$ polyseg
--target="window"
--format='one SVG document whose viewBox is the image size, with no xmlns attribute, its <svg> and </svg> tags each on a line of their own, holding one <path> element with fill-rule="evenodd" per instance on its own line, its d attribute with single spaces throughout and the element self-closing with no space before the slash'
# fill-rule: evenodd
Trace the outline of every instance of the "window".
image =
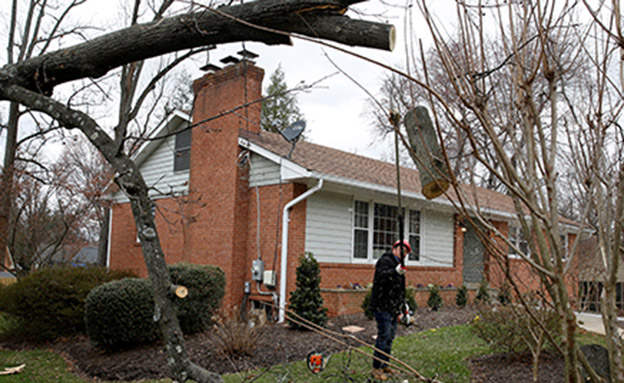
<svg viewBox="0 0 624 383">
<path fill-rule="evenodd" d="M 398 231 L 398 219 L 399 209 L 395 206 L 378 203 L 372 203 L 361 201 L 355 201 L 353 212 L 353 258 L 359 260 L 374 260 L 379 258 L 384 253 L 390 250 L 392 246 L 399 238 Z M 409 209 L 409 214 L 405 219 L 404 238 L 408 240 L 412 248 L 412 252 L 408 258 L 409 261 L 420 261 L 420 211 Z"/>
<path fill-rule="evenodd" d="M 525 255 L 529 255 L 529 250 L 528 243 L 524 235 L 522 228 L 515 226 L 509 226 L 509 241 Z M 508 246 L 508 255 L 511 256 L 519 257 L 515 250 L 512 246 Z"/>
<path fill-rule="evenodd" d="M 190 167 L 191 133 L 191 129 L 187 129 L 180 132 L 175 135 L 174 167 L 174 171 L 188 170 Z"/>
<path fill-rule="evenodd" d="M 353 257 L 359 259 L 366 259 L 368 251 L 368 238 L 369 202 L 355 201 L 354 214 L 354 220 Z"/>
<path fill-rule="evenodd" d="M 373 259 L 378 259 L 387 251 L 389 251 L 394 243 L 398 238 L 398 223 L 397 219 L 398 215 L 398 207 L 382 204 L 374 203 L 374 216 L 373 220 L 374 224 L 373 235 Z"/>
<path fill-rule="evenodd" d="M 563 258 L 561 258 L 565 261 L 568 260 L 569 255 L 568 252 L 568 235 L 566 234 L 561 234 L 560 237 L 560 241 L 562 248 L 563 255 L 562 253 Z"/>
</svg>

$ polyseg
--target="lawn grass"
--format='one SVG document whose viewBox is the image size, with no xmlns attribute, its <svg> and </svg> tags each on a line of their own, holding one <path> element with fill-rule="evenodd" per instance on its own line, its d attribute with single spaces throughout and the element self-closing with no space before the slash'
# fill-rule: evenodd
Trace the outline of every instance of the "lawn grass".
<svg viewBox="0 0 624 383">
<path fill-rule="evenodd" d="M 488 353 L 487 345 L 472 332 L 469 325 L 463 325 L 434 330 L 429 330 L 397 338 L 393 346 L 393 356 L 406 363 L 426 377 L 436 376 L 446 383 L 468 383 L 470 379 L 470 371 L 467 364 L 467 358 Z M 313 375 L 308 369 L 305 362 L 297 362 L 273 367 L 269 372 L 262 370 L 224 376 L 225 383 L 241 382 L 244 378 L 257 377 L 253 382 L 263 382 L 290 381 L 297 382 L 344 381 L 338 377 L 346 375 L 358 381 L 364 381 L 370 372 L 371 366 L 371 358 L 355 351 L 338 353 L 332 356 L 325 369 L 317 375 Z"/>
<path fill-rule="evenodd" d="M 467 359 L 489 353 L 487 345 L 472 332 L 468 324 L 416 333 L 396 339 L 393 348 L 393 355 L 427 377 L 435 376 L 446 383 L 469 383 L 470 375 Z M 252 379 L 258 383 L 291 382 L 315 382 L 348 381 L 343 377 L 348 376 L 355 381 L 365 381 L 371 368 L 371 358 L 354 351 L 347 351 L 332 355 L 324 371 L 316 375 L 312 375 L 303 361 L 274 366 L 269 370 L 260 370 L 222 376 L 226 383 L 236 383 Z M 22 351 L 0 350 L 0 369 L 26 364 L 24 371 L 17 375 L 0 376 L 0 383 L 13 383 L 22 382 L 45 383 L 51 382 L 85 383 L 89 382 L 70 373 L 63 358 L 51 351 L 42 350 Z M 603 337 L 586 333 L 579 333 L 580 343 L 604 343 Z M 168 383 L 170 379 L 142 381 L 140 383 Z M 6 321 L 0 313 L 0 329 Z M 359 348 L 370 355 L 370 350 Z M 309 350 L 322 352 L 324 350 Z"/>
</svg>

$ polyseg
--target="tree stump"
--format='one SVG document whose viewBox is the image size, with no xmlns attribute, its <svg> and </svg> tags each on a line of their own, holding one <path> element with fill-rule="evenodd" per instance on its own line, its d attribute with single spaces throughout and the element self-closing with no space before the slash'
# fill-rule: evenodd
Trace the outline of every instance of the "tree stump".
<svg viewBox="0 0 624 383">
<path fill-rule="evenodd" d="M 442 151 L 437 139 L 437 135 L 430 118 L 427 108 L 422 106 L 418 106 L 405 114 L 404 123 L 411 148 L 410 155 L 417 166 L 419 173 L 422 193 L 428 199 L 432 199 L 437 197 L 444 193 L 449 187 L 448 180 L 449 179 L 447 166 L 443 158 Z"/>
</svg>

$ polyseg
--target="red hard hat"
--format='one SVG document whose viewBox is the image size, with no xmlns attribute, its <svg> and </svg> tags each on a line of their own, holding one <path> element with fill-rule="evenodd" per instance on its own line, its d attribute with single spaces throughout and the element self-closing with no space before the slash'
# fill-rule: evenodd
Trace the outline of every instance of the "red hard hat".
<svg viewBox="0 0 624 383">
<path fill-rule="evenodd" d="M 410 253 L 411 251 L 411 247 L 408 241 L 407 240 L 403 240 L 403 245 L 406 249 L 407 247 L 407 253 Z M 402 241 L 398 240 L 393 244 L 393 248 L 395 248 L 401 244 L 401 242 Z"/>
</svg>

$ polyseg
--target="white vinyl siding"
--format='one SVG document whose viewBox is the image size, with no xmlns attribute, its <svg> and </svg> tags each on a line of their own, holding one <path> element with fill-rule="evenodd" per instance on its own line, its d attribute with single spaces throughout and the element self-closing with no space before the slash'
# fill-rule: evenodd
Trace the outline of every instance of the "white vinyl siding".
<svg viewBox="0 0 624 383">
<path fill-rule="evenodd" d="M 351 196 L 320 191 L 312 195 L 307 199 L 306 222 L 305 250 L 313 253 L 318 262 L 324 262 L 351 263 L 352 210 L 353 202 Z"/>
<path fill-rule="evenodd" d="M 356 200 L 368 203 L 370 207 L 374 205 L 373 201 L 360 200 L 349 195 L 320 191 L 307 198 L 305 251 L 311 251 L 319 262 L 344 263 L 375 263 L 370 255 L 365 259 L 358 259 L 353 257 L 354 247 L 354 209 Z M 419 209 L 414 206 L 408 206 L 411 210 L 420 211 L 420 261 L 408 261 L 408 265 L 423 266 L 453 267 L 454 233 L 453 213 Z M 372 238 L 369 233 L 369 247 L 372 248 Z"/>
<path fill-rule="evenodd" d="M 174 172 L 173 165 L 175 152 L 175 135 L 162 140 L 163 141 L 146 160 L 139 168 L 150 190 L 150 196 L 157 198 L 160 195 L 166 196 L 172 193 L 177 194 L 183 194 L 188 192 L 189 170 L 180 171 Z M 113 195 L 116 202 L 128 202 L 127 197 L 122 193 L 118 192 Z"/>
<path fill-rule="evenodd" d="M 420 217 L 421 241 L 420 243 L 421 247 L 420 260 L 417 265 L 428 266 L 449 267 L 453 267 L 454 235 L 454 227 L 453 214 L 437 211 L 423 210 Z"/>
<path fill-rule="evenodd" d="M 269 185 L 278 184 L 280 181 L 280 168 L 278 164 L 256 154 L 252 154 L 251 157 L 250 176 L 249 183 L 251 187 Z"/>
</svg>

